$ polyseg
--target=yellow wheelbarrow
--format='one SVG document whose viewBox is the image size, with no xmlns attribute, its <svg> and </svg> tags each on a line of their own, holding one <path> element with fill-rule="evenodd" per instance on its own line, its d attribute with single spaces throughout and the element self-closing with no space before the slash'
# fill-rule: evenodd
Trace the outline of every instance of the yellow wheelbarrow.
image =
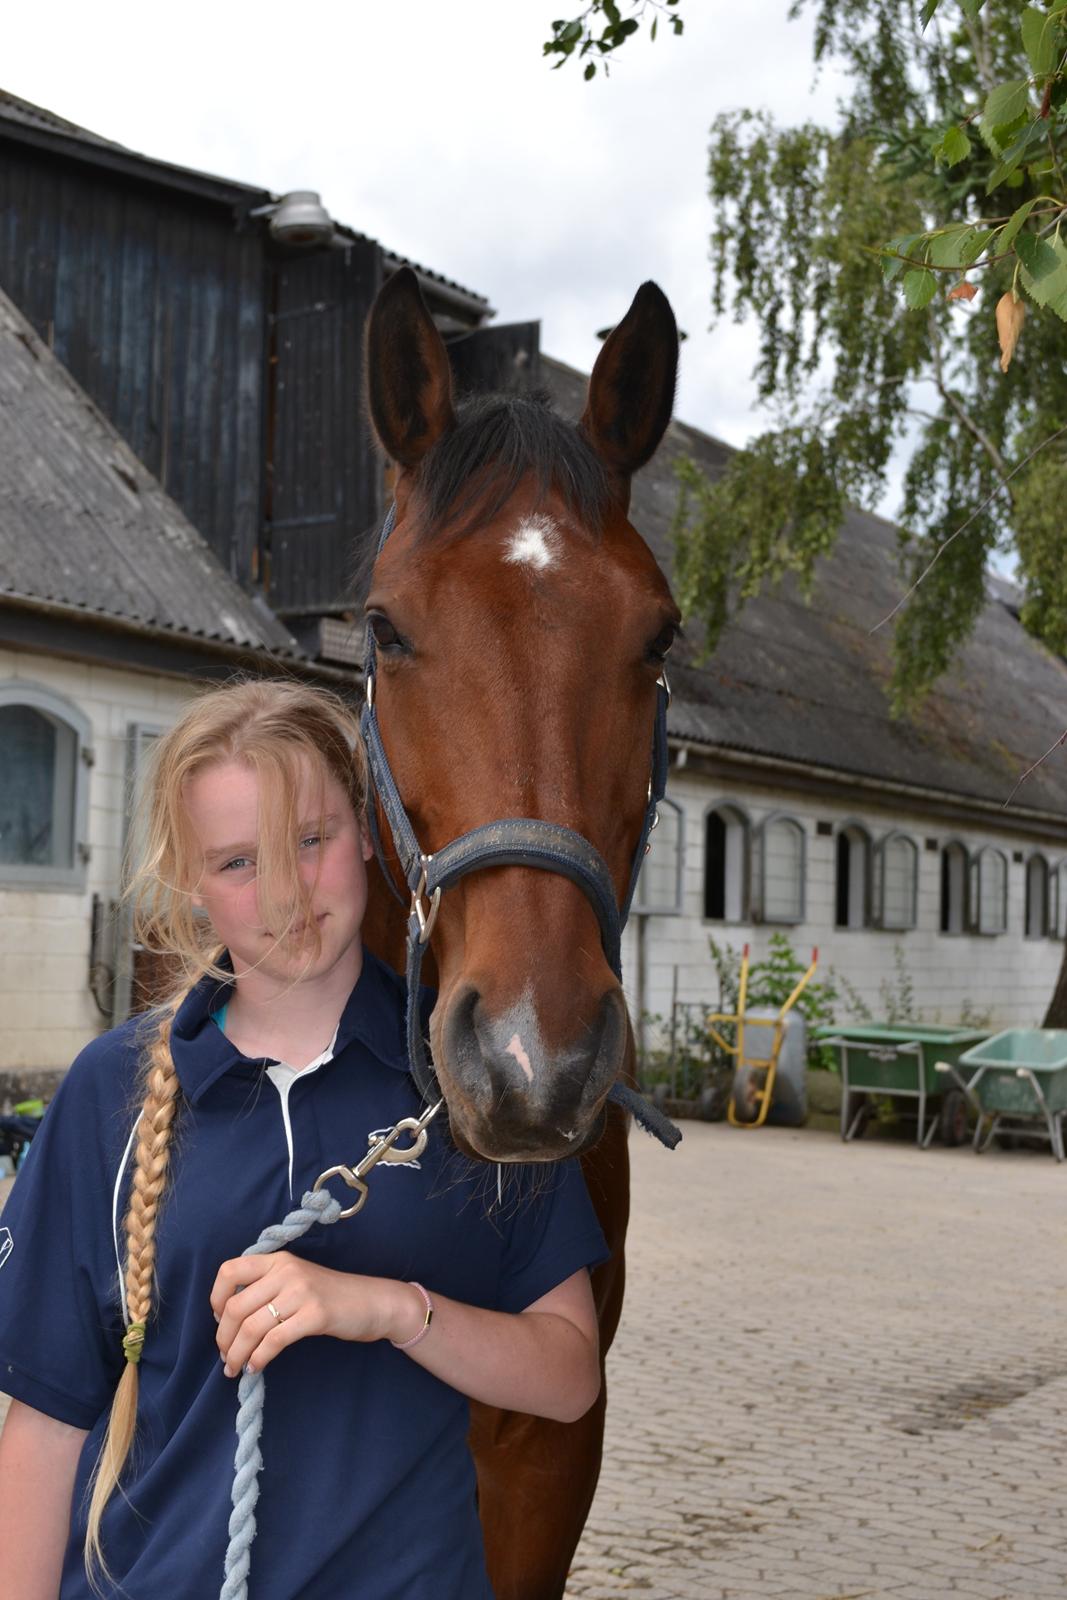
<svg viewBox="0 0 1067 1600">
<path fill-rule="evenodd" d="M 734 1086 L 728 1106 L 728 1119 L 734 1127 L 755 1128 L 764 1125 L 771 1107 L 779 1059 L 786 1030 L 788 1016 L 816 971 L 818 963 L 818 948 L 813 949 L 811 964 L 777 1012 L 761 1008 L 759 1013 L 746 1010 L 750 954 L 747 943 L 742 950 L 737 1013 L 709 1013 L 706 1020 L 708 1031 L 722 1050 L 736 1058 Z M 754 1033 L 759 1044 L 763 1046 L 767 1033 L 771 1035 L 769 1052 L 765 1055 L 753 1055 L 748 1048 L 749 1032 Z M 744 1099 L 753 1114 L 747 1118 L 738 1115 L 738 1085 L 743 1085 Z M 732 1043 L 719 1032 L 715 1024 L 733 1025 L 736 1036 Z"/>
</svg>

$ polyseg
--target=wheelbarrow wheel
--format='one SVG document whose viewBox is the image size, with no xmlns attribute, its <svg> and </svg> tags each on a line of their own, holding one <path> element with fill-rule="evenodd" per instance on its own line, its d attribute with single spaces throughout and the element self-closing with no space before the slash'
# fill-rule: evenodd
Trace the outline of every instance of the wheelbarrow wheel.
<svg viewBox="0 0 1067 1600">
<path fill-rule="evenodd" d="M 968 1137 L 968 1115 L 966 1098 L 959 1089 L 954 1088 L 947 1091 L 943 1096 L 939 1127 L 941 1143 L 950 1149 L 964 1143 Z"/>
</svg>

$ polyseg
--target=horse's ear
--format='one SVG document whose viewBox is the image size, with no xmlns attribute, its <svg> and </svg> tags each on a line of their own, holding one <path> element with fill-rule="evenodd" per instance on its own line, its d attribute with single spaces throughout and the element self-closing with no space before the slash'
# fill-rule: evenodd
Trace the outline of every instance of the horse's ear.
<svg viewBox="0 0 1067 1600">
<path fill-rule="evenodd" d="M 676 322 L 668 300 L 654 282 L 648 281 L 640 287 L 625 317 L 610 333 L 593 368 L 585 410 L 579 426 L 612 474 L 626 478 L 652 458 L 671 418 L 676 384 L 679 340 Z"/>
<path fill-rule="evenodd" d="M 454 425 L 451 369 L 445 346 L 423 300 L 415 273 L 407 266 L 396 271 L 379 292 L 368 318 L 366 337 L 367 402 L 374 430 L 385 453 L 403 468 L 415 468 L 429 449 Z"/>
</svg>

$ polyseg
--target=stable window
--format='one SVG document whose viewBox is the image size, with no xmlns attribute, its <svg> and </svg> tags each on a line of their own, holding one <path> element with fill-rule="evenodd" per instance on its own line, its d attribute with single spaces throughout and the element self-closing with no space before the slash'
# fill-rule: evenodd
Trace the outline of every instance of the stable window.
<svg viewBox="0 0 1067 1600">
<path fill-rule="evenodd" d="M 943 933 L 962 934 L 968 926 L 967 903 L 968 855 L 966 848 L 956 840 L 945 845 L 940 851 L 941 883 L 940 908 L 940 928 Z"/>
<path fill-rule="evenodd" d="M 0 883 L 8 887 L 82 889 L 88 850 L 86 835 L 90 723 L 77 708 L 45 687 L 16 680 L 0 684 L 0 833 Z"/>
<path fill-rule="evenodd" d="M 1005 933 L 1007 926 L 1007 858 L 1000 850 L 987 846 L 977 852 L 971 864 L 971 906 L 974 931 L 984 935 L 995 935 Z"/>
<path fill-rule="evenodd" d="M 1067 938 L 1067 870 L 1067 858 L 1063 858 L 1050 873 L 1050 937 Z"/>
<path fill-rule="evenodd" d="M 705 816 L 705 848 L 703 914 L 706 919 L 733 922 L 746 921 L 749 914 L 749 876 L 748 872 L 749 822 L 741 808 L 725 803 L 711 807 Z"/>
<path fill-rule="evenodd" d="M 883 929 L 901 931 L 915 928 L 917 919 L 918 850 L 914 841 L 903 833 L 892 832 L 880 841 L 876 857 L 878 920 Z"/>
<path fill-rule="evenodd" d="M 793 817 L 774 815 L 764 820 L 759 829 L 759 861 L 760 873 L 759 898 L 761 919 L 765 922 L 795 924 L 803 921 L 805 904 L 805 833 L 802 824 Z"/>
<path fill-rule="evenodd" d="M 1050 878 L 1048 862 L 1041 852 L 1033 852 L 1026 863 L 1025 894 L 1025 937 L 1030 938 L 1046 938 L 1050 928 Z"/>
<path fill-rule="evenodd" d="M 680 805 L 663 798 L 658 805 L 658 822 L 649 839 L 650 849 L 643 861 L 638 880 L 633 908 L 636 913 L 664 915 L 680 915 L 682 908 L 684 853 L 684 815 Z"/>
<path fill-rule="evenodd" d="M 848 823 L 838 830 L 836 849 L 835 923 L 838 928 L 863 928 L 870 922 L 870 871 L 871 841 L 866 829 L 857 823 Z"/>
</svg>

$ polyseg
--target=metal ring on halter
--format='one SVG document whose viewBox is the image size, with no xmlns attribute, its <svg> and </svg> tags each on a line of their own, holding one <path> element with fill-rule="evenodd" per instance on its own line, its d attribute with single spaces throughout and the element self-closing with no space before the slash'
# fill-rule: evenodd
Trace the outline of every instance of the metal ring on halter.
<svg viewBox="0 0 1067 1600">
<path fill-rule="evenodd" d="M 348 1166 L 338 1165 L 328 1169 L 319 1175 L 313 1186 L 313 1191 L 319 1191 L 331 1177 L 340 1176 L 348 1186 L 359 1191 L 359 1197 L 355 1204 L 339 1213 L 339 1219 L 347 1219 L 358 1213 L 366 1201 L 369 1190 L 367 1185 L 353 1173 Z"/>
<path fill-rule="evenodd" d="M 421 874 L 418 886 L 412 893 L 410 915 L 416 917 L 419 927 L 419 943 L 424 946 L 431 937 L 438 913 L 442 891 L 440 885 L 433 891 L 428 909 L 423 908 L 422 900 L 427 888 L 427 866 L 432 858 L 424 855 Z"/>
<path fill-rule="evenodd" d="M 669 708 L 673 698 L 665 663 L 656 682 L 665 690 L 667 698 L 667 707 Z"/>
</svg>

